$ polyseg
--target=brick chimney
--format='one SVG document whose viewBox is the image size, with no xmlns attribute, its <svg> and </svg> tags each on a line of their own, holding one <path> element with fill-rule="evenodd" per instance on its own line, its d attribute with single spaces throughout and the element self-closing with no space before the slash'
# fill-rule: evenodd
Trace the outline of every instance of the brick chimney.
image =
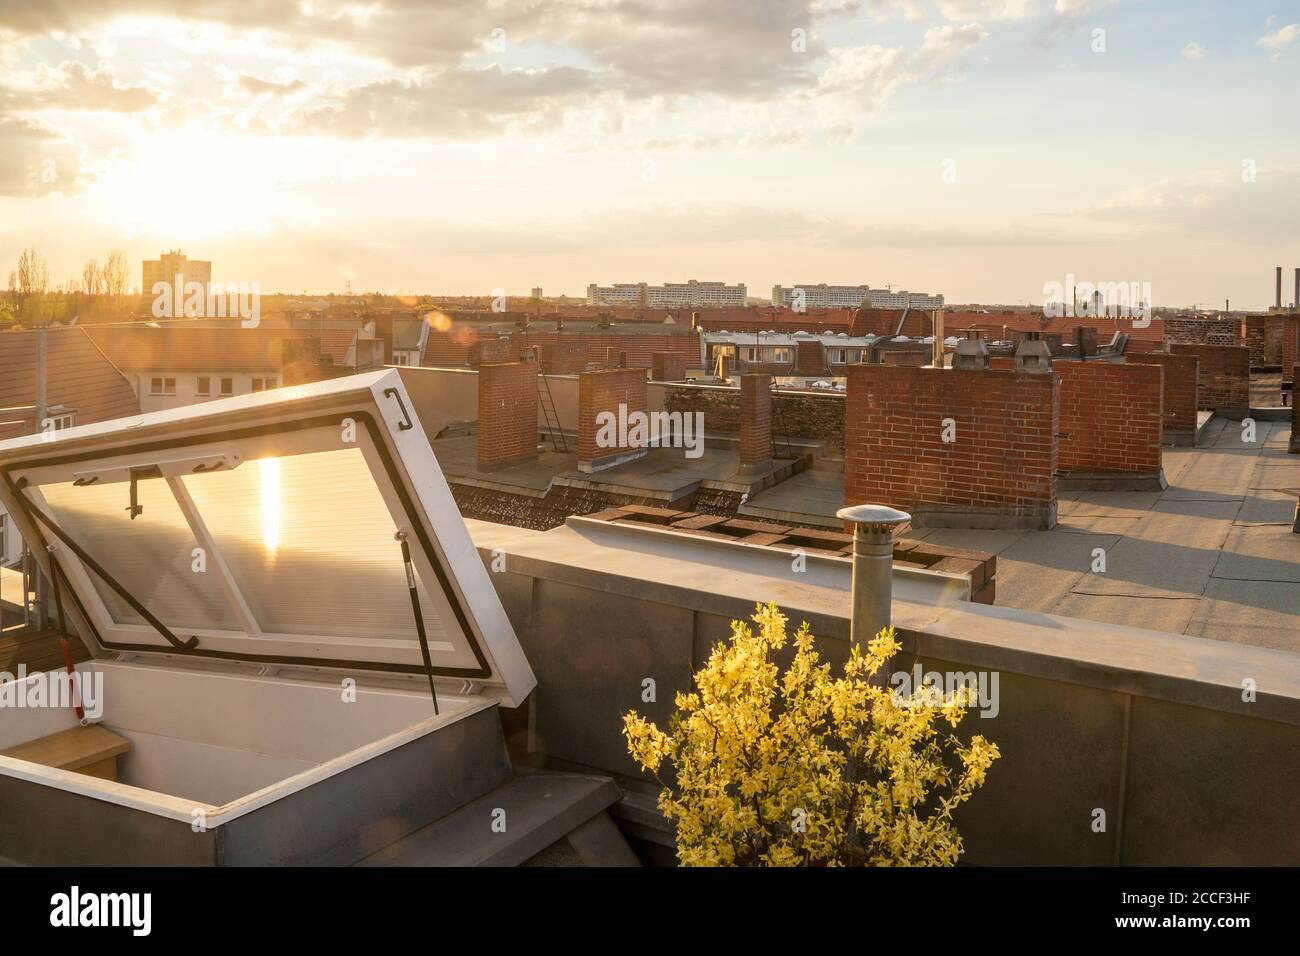
<svg viewBox="0 0 1300 956">
<path fill-rule="evenodd" d="M 888 365 L 918 367 L 925 367 L 931 360 L 931 351 L 924 348 L 896 348 L 892 349 L 886 348 L 879 350 L 881 364 Z"/>
<path fill-rule="evenodd" d="M 773 454 L 771 376 L 766 374 L 748 374 L 740 376 L 740 471 L 749 474 L 766 471 L 771 466 Z"/>
<path fill-rule="evenodd" d="M 827 366 L 823 346 L 819 340 L 798 340 L 796 344 L 796 371 L 800 374 L 817 376 L 828 374 Z"/>
<path fill-rule="evenodd" d="M 478 416 L 477 461 L 479 470 L 489 471 L 536 458 L 538 443 L 537 405 L 537 364 L 533 362 L 481 365 L 478 374 Z"/>
<path fill-rule="evenodd" d="M 565 336 L 557 336 L 554 342 L 542 343 L 540 360 L 545 374 L 578 374 L 586 368 L 586 349 L 580 336 Z"/>
<path fill-rule="evenodd" d="M 471 368 L 479 368 L 484 365 L 509 363 L 511 340 L 507 338 L 494 337 L 480 339 L 471 344 L 468 355 L 468 363 Z"/>
<path fill-rule="evenodd" d="M 689 358 L 684 354 L 673 352 L 653 352 L 652 357 L 652 370 L 651 379 L 655 381 L 681 381 L 687 378 L 686 372 L 689 365 Z"/>
<path fill-rule="evenodd" d="M 648 445 L 637 443 L 634 412 L 647 412 L 647 381 L 645 369 L 588 370 L 579 374 L 578 421 L 578 470 L 590 473 L 640 458 L 647 454 Z M 647 424 L 645 442 L 649 440 Z"/>
</svg>

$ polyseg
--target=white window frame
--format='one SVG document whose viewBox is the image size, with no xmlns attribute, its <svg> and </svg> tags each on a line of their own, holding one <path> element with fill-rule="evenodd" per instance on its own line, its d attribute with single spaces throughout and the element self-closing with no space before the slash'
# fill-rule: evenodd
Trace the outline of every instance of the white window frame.
<svg viewBox="0 0 1300 956">
<path fill-rule="evenodd" d="M 238 459 L 242 468 L 257 467 L 256 460 L 272 452 L 279 457 L 339 449 L 337 428 L 322 427 L 304 430 L 289 429 L 258 437 L 185 446 L 179 460 L 157 451 L 115 457 L 96 484 L 119 482 L 125 500 L 128 484 L 124 476 L 133 468 L 159 466 L 198 546 L 206 550 L 208 573 L 215 573 L 236 619 L 243 623 L 243 631 L 213 628 L 171 628 L 180 640 L 196 636 L 203 651 L 243 656 L 257 655 L 296 659 L 308 664 L 317 656 L 343 661 L 363 661 L 420 667 L 422 660 L 418 641 L 404 639 L 357 641 L 337 636 L 264 632 L 229 569 L 217 539 L 213 537 L 179 476 L 192 473 L 195 463 L 210 464 Z M 101 637 L 111 645 L 137 645 L 165 651 L 173 648 L 151 625 L 116 622 L 94 583 L 95 579 L 75 554 L 65 548 L 60 550 L 65 572 L 83 600 L 83 606 Z M 363 455 L 396 527 L 407 528 L 413 520 L 405 514 L 398 491 L 392 486 L 369 432 L 358 427 L 355 446 Z M 85 462 L 37 467 L 22 473 L 30 482 L 26 490 L 35 506 L 57 523 L 59 519 L 41 492 L 41 485 L 70 482 L 86 470 Z M 424 549 L 412 546 L 412 559 L 434 612 L 445 620 L 456 619 Z M 453 649 L 452 643 L 429 640 L 436 657 Z M 90 555 L 104 561 L 104 555 Z"/>
<path fill-rule="evenodd" d="M 219 386 L 220 390 L 219 394 L 223 397 L 231 396 L 235 394 L 234 377 L 220 377 Z M 230 386 L 229 390 L 226 389 L 226 382 L 230 382 Z"/>
<path fill-rule="evenodd" d="M 199 396 L 210 397 L 212 380 L 212 376 L 196 376 L 195 394 Z"/>
<path fill-rule="evenodd" d="M 174 396 L 176 393 L 176 380 L 174 376 L 150 376 L 150 390 L 149 394 L 152 396 Z"/>
</svg>

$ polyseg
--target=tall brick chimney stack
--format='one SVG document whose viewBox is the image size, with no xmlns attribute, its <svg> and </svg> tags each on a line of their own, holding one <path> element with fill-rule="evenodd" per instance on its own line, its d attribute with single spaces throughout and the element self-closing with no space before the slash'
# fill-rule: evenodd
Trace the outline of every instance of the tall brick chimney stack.
<svg viewBox="0 0 1300 956">
<path fill-rule="evenodd" d="M 740 377 L 740 471 L 749 474 L 766 471 L 771 466 L 773 454 L 771 376 L 766 374 L 745 374 Z"/>
<path fill-rule="evenodd" d="M 1276 266 L 1276 280 L 1275 305 L 1280 310 L 1282 306 L 1282 266 Z"/>
<path fill-rule="evenodd" d="M 477 463 L 480 470 L 490 471 L 535 458 L 538 450 L 537 387 L 538 364 L 532 361 L 519 363 L 487 364 L 478 367 L 478 416 Z"/>
<path fill-rule="evenodd" d="M 579 373 L 578 420 L 578 471 L 591 473 L 643 457 L 648 453 L 648 445 L 632 440 L 637 437 L 650 438 L 633 434 L 635 413 L 647 413 L 647 370 L 619 368 L 587 371 Z M 615 427 L 602 427 L 603 412 L 612 416 Z"/>
</svg>

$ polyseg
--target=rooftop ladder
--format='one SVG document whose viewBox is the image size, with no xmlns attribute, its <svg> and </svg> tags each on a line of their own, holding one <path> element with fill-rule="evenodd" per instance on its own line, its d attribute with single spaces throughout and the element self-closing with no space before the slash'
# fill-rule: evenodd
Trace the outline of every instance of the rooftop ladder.
<svg viewBox="0 0 1300 956">
<path fill-rule="evenodd" d="M 546 431 L 554 451 L 567 453 L 569 451 L 566 439 L 560 426 L 560 420 L 549 384 L 548 376 L 539 369 L 538 382 L 538 396 L 545 423 Z"/>
<path fill-rule="evenodd" d="M 780 457 L 791 459 L 797 457 L 789 440 L 789 433 L 786 427 L 781 410 L 781 405 L 778 401 L 780 393 L 774 381 L 771 390 L 772 416 L 773 425 L 772 438 L 773 454 L 776 455 L 778 450 L 778 442 L 783 448 L 783 453 Z"/>
</svg>

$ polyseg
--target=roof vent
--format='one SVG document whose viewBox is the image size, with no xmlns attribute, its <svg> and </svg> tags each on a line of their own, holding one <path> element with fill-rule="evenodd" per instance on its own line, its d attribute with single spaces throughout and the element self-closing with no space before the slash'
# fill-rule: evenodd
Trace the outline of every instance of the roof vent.
<svg viewBox="0 0 1300 956">
<path fill-rule="evenodd" d="M 1025 338 L 1021 340 L 1015 351 L 1014 360 L 1016 370 L 1030 372 L 1051 372 L 1051 354 L 1047 342 L 1042 339 L 1041 331 L 1028 331 Z"/>
<path fill-rule="evenodd" d="M 957 370 L 981 370 L 988 369 L 990 365 L 988 348 L 982 337 L 982 333 L 978 330 L 970 330 L 965 338 L 958 342 L 953 354 L 952 369 Z"/>
</svg>

